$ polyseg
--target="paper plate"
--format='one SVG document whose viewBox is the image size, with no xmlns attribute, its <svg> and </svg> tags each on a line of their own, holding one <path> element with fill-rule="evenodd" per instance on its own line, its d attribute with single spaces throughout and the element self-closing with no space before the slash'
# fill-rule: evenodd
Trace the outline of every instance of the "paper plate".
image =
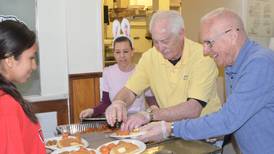
<svg viewBox="0 0 274 154">
<path fill-rule="evenodd" d="M 130 132 L 130 134 L 128 135 L 117 135 L 115 131 L 114 133 L 112 133 L 111 132 L 110 137 L 118 139 L 131 139 L 129 138 L 134 139 L 137 137 L 141 135 L 144 135 L 146 133 L 144 132 Z"/>
<path fill-rule="evenodd" d="M 58 149 L 52 152 L 51 154 L 59 154 L 63 152 L 67 152 L 65 151 L 69 152 L 76 151 L 80 149 L 80 147 L 74 147 L 76 146 L 72 147 L 67 147 L 60 149 Z M 90 151 L 91 150 L 92 150 L 96 153 L 94 154 L 99 154 L 97 150 L 89 148 L 85 148 Z"/>
<path fill-rule="evenodd" d="M 146 147 L 145 143 L 142 142 L 138 140 L 130 139 L 124 139 L 120 140 L 117 140 L 106 143 L 100 146 L 96 149 L 99 154 L 101 154 L 100 152 L 100 148 L 104 146 L 108 146 L 107 145 L 112 143 L 116 144 L 120 141 L 122 141 L 132 143 L 138 146 L 138 148 L 139 146 L 138 151 L 137 151 L 133 154 L 140 154 L 145 151 Z"/>
<path fill-rule="evenodd" d="M 59 137 L 54 137 L 45 139 L 45 143 L 46 143 L 51 140 L 56 140 L 57 142 L 62 139 L 62 136 L 57 136 Z M 57 145 L 56 143 L 56 145 L 48 146 L 46 144 L 46 148 L 53 150 L 62 149 L 64 148 L 58 148 Z M 87 141 L 85 139 L 81 138 L 81 142 L 82 142 L 84 147 L 87 147 L 89 145 Z M 74 136 L 69 136 L 69 138 L 77 138 Z M 77 146 L 78 145 L 74 146 L 69 146 L 72 147 L 79 147 L 79 145 Z M 63 147 L 65 148 L 67 147 Z"/>
</svg>

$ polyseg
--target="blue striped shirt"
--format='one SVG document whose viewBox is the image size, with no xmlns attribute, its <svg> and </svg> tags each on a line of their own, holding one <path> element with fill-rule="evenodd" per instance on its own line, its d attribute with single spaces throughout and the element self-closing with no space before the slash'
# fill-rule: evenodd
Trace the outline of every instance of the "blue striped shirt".
<svg viewBox="0 0 274 154">
<path fill-rule="evenodd" d="M 226 89 L 227 97 L 226 103 L 223 106 L 219 111 L 206 116 L 190 120 L 177 121 L 174 125 L 174 135 L 182 138 L 188 140 L 206 139 L 211 137 L 215 137 L 228 134 L 233 133 L 240 148 L 243 154 L 274 154 L 274 53 L 272 50 L 265 48 L 250 40 L 246 40 L 245 44 L 240 51 L 238 56 L 234 64 L 225 68 Z"/>
</svg>

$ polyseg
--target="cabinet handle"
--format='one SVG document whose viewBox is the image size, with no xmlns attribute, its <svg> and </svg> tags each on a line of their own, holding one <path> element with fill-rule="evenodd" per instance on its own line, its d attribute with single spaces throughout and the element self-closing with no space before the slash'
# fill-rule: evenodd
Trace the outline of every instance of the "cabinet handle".
<svg viewBox="0 0 274 154">
<path fill-rule="evenodd" d="M 139 39 L 141 38 L 138 36 L 137 37 L 133 37 L 134 40 Z"/>
</svg>

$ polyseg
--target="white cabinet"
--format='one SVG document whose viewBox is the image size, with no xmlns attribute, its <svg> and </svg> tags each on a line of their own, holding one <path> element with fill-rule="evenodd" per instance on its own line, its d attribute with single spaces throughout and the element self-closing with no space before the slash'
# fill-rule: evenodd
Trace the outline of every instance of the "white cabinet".
<svg viewBox="0 0 274 154">
<path fill-rule="evenodd" d="M 86 73 L 97 72 L 101 72 L 103 67 L 102 65 L 103 61 L 102 54 L 102 26 L 101 22 L 102 16 L 101 12 L 102 4 L 101 0 L 48 0 L 36 0 L 36 13 L 37 35 L 39 46 L 39 56 L 41 88 L 41 95 L 28 97 L 32 101 L 66 98 L 68 94 L 68 74 Z"/>
<path fill-rule="evenodd" d="M 40 70 L 41 92 L 41 96 L 37 96 L 40 98 L 30 98 L 35 101 L 37 100 L 58 99 L 67 97 L 68 91 L 67 52 L 66 39 L 66 24 L 65 20 L 66 14 L 65 4 L 66 0 L 36 0 L 36 15 L 37 35 L 39 46 L 39 60 Z"/>
<path fill-rule="evenodd" d="M 102 30 L 103 26 L 102 21 L 102 1 L 95 0 L 66 0 L 67 5 L 66 18 L 67 31 L 68 63 L 69 74 L 87 73 L 94 72 L 101 72 L 103 67 L 102 65 L 103 63 L 103 47 Z"/>
</svg>

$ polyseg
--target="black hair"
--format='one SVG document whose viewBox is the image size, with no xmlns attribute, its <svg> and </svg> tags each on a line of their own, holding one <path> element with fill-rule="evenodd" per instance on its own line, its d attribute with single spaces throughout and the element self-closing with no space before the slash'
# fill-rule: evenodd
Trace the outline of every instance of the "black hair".
<svg viewBox="0 0 274 154">
<path fill-rule="evenodd" d="M 16 60 L 19 59 L 21 54 L 27 49 L 28 49 L 34 45 L 36 40 L 36 36 L 34 32 L 29 29 L 26 25 L 18 21 L 7 20 L 5 21 L 0 22 L 0 60 L 13 56 Z M 34 123 L 38 122 L 37 118 L 33 112 L 31 110 L 31 106 L 23 97 L 19 92 L 14 84 L 10 81 L 5 78 L 3 74 L 0 73 L 0 89 L 1 89 L 6 93 L 12 96 L 20 105 L 23 109 L 28 118 Z"/>
<path fill-rule="evenodd" d="M 115 49 L 115 45 L 117 42 L 125 42 L 125 41 L 129 42 L 131 49 L 133 49 L 133 46 L 131 41 L 128 37 L 124 36 L 120 36 L 116 38 L 113 43 L 114 45 L 113 45 Z"/>
</svg>

